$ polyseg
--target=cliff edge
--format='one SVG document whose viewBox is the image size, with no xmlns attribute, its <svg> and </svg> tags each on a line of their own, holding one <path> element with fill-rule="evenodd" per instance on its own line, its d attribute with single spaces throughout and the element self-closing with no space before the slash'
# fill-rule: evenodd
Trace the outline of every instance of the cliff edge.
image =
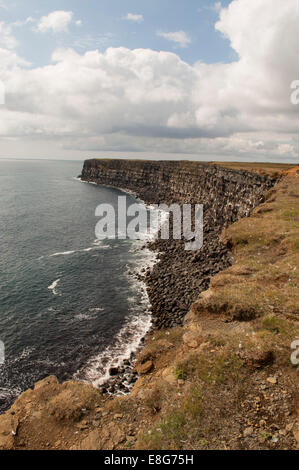
<svg viewBox="0 0 299 470">
<path fill-rule="evenodd" d="M 217 232 L 218 242 L 230 252 L 233 260 L 226 268 L 211 276 L 207 290 L 200 291 L 184 317 L 172 328 L 157 329 L 150 334 L 136 364 L 139 378 L 130 395 L 119 397 L 107 397 L 89 385 L 70 381 L 60 385 L 55 377 L 50 377 L 36 384 L 34 388 L 23 393 L 6 413 L 0 417 L 0 449 L 296 449 L 299 441 L 298 406 L 298 366 L 291 362 L 292 346 L 299 337 L 299 243 L 299 171 L 298 167 L 284 173 L 275 186 L 261 194 L 263 202 L 257 198 L 256 207 L 250 206 L 250 217 L 238 216 L 236 221 L 222 225 Z"/>
<path fill-rule="evenodd" d="M 204 204 L 204 241 L 202 249 L 197 251 L 185 251 L 184 241 L 174 240 L 158 240 L 150 247 L 159 254 L 159 262 L 152 271 L 145 273 L 145 279 L 148 286 L 148 293 L 152 308 L 153 323 L 156 328 L 181 326 L 185 316 L 200 293 L 208 289 L 211 277 L 234 263 L 230 247 L 222 243 L 219 238 L 223 229 L 241 218 L 249 216 L 254 208 L 263 201 L 266 193 L 279 179 L 279 174 L 260 174 L 241 169 L 232 169 L 203 163 L 184 161 L 149 161 L 92 159 L 84 162 L 81 180 L 121 188 L 133 192 L 147 204 Z"/>
</svg>

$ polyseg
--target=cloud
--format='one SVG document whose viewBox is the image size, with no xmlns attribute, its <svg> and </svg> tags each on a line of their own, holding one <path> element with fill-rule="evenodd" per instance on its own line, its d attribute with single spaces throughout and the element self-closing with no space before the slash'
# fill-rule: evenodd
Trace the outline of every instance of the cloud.
<svg viewBox="0 0 299 470">
<path fill-rule="evenodd" d="M 128 13 L 127 15 L 122 18 L 125 20 L 126 20 L 134 22 L 140 23 L 144 21 L 144 18 L 142 14 L 138 14 Z"/>
<path fill-rule="evenodd" d="M 31 64 L 17 55 L 16 51 L 17 46 L 18 48 L 18 42 L 13 34 L 12 29 L 12 25 L 9 25 L 3 22 L 0 22 L 0 81 L 8 77 L 12 69 L 14 69 L 18 66 L 28 67 Z"/>
<path fill-rule="evenodd" d="M 222 8 L 222 5 L 220 1 L 216 2 L 215 3 L 212 7 L 212 11 L 213 10 L 217 12 L 220 12 Z"/>
<path fill-rule="evenodd" d="M 36 21 L 32 16 L 28 17 L 24 20 L 23 21 L 19 20 L 16 21 L 11 24 L 11 26 L 16 27 L 21 27 L 26 25 L 30 23 L 35 23 Z"/>
<path fill-rule="evenodd" d="M 297 153 L 294 146 L 289 144 L 279 144 L 277 148 L 277 153 L 281 155 L 289 155 L 295 157 L 296 157 Z"/>
<path fill-rule="evenodd" d="M 38 23 L 37 27 L 37 31 L 44 33 L 51 31 L 55 33 L 62 32 L 67 32 L 73 17 L 73 12 L 69 11 L 57 10 L 59 11 L 52 11 L 49 15 L 41 17 Z"/>
<path fill-rule="evenodd" d="M 184 48 L 186 47 L 192 42 L 190 38 L 187 34 L 187 33 L 181 30 L 180 31 L 172 32 L 163 32 L 159 31 L 155 34 L 166 39 L 169 41 L 173 42 L 177 45 L 176 46 Z"/>
<path fill-rule="evenodd" d="M 209 10 L 214 12 L 219 13 L 223 7 L 220 1 L 218 1 L 211 5 L 206 5 L 198 8 L 197 11 L 199 13 Z"/>
<path fill-rule="evenodd" d="M 31 65 L 29 62 L 22 58 L 18 56 L 18 54 L 14 51 L 6 49 L 2 49 L 0 46 L 0 82 L 1 80 L 5 83 L 10 77 L 11 70 L 16 68 L 18 66 L 27 67 Z M 1 132 L 0 135 L 1 137 Z"/>
<path fill-rule="evenodd" d="M 99 35 L 83 34 L 73 35 L 66 39 L 64 39 L 64 48 L 74 48 L 77 50 L 89 50 L 93 48 L 100 48 L 102 49 L 107 47 L 112 40 L 114 36 L 112 33 L 107 33 L 104 35 Z"/>
<path fill-rule="evenodd" d="M 11 140 L 29 141 L 51 142 L 63 149 L 79 149 L 83 152 L 130 151 L 181 154 L 199 154 L 207 158 L 267 159 L 294 160 L 299 156 L 299 107 L 290 103 L 291 82 L 298 78 L 299 34 L 299 4 L 297 0 L 289 0 L 277 7 L 277 0 L 233 0 L 227 8 L 222 8 L 215 29 L 228 39 L 239 58 L 231 63 L 206 64 L 199 62 L 189 66 L 176 53 L 146 49 L 108 48 L 105 52 L 91 51 L 80 54 L 71 48 L 55 50 L 50 64 L 42 67 L 26 69 L 12 48 L 13 44 L 11 32 L 4 23 L 1 27 L 0 40 L 4 45 L 0 51 L 0 77 L 6 84 L 6 107 L 0 107 L 0 135 L 5 144 Z"/>
<path fill-rule="evenodd" d="M 0 47 L 2 48 L 11 50 L 16 48 L 18 43 L 16 39 L 13 35 L 11 26 L 4 23 L 5 22 L 0 22 Z"/>
</svg>

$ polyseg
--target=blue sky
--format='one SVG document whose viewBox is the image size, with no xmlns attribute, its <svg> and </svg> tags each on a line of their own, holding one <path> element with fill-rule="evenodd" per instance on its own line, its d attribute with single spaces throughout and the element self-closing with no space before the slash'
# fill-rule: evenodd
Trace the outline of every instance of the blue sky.
<svg viewBox="0 0 299 470">
<path fill-rule="evenodd" d="M 57 34 L 37 35 L 27 24 L 22 27 L 14 28 L 14 34 L 20 43 L 19 52 L 23 57 L 32 62 L 34 66 L 47 64 L 55 46 L 70 46 L 81 52 L 89 49 L 96 48 L 103 50 L 107 47 L 149 48 L 157 50 L 175 51 L 181 58 L 189 63 L 193 63 L 199 60 L 207 63 L 222 62 L 229 62 L 236 57 L 234 52 L 230 47 L 229 41 L 216 31 L 214 26 L 218 16 L 217 2 L 210 0 L 189 0 L 185 2 L 178 0 L 153 0 L 149 1 L 131 0 L 53 0 L 49 1 L 45 0 L 9 1 L 9 8 L 0 10 L 1 18 L 10 23 L 17 21 L 25 21 L 28 17 L 37 18 L 47 15 L 52 11 L 57 10 L 72 11 L 74 15 L 74 23 L 70 25 L 69 31 Z M 157 32 L 170 32 L 184 30 L 191 40 L 187 47 L 182 47 L 158 35 Z M 124 20 L 128 13 L 143 15 L 143 22 L 138 22 Z M 79 28 L 75 24 L 75 20 L 81 20 L 82 24 Z M 222 6 L 227 6 L 231 1 L 222 0 Z"/>
<path fill-rule="evenodd" d="M 215 160 L 257 160 L 297 162 L 299 154 L 299 106 L 291 101 L 291 83 L 299 83 L 299 0 L 220 0 L 75 0 L 0 0 L 0 157 L 85 158 L 89 156 Z"/>
</svg>

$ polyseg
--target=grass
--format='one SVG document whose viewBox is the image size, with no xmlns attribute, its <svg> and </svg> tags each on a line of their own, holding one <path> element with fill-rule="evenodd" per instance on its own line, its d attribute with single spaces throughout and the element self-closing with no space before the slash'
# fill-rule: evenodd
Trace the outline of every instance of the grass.
<svg viewBox="0 0 299 470">
<path fill-rule="evenodd" d="M 192 306 L 195 315 L 200 323 L 202 317 L 213 318 L 220 316 L 230 321 L 247 322 L 244 331 L 240 330 L 236 336 L 220 331 L 209 337 L 210 347 L 202 352 L 192 352 L 181 354 L 175 363 L 174 372 L 175 377 L 185 382 L 179 394 L 168 398 L 159 422 L 155 424 L 150 433 L 141 437 L 139 441 L 139 448 L 168 449 L 189 448 L 194 445 L 198 448 L 205 449 L 212 445 L 210 439 L 215 431 L 212 418 L 213 412 L 212 407 L 213 397 L 217 397 L 217 406 L 224 411 L 228 406 L 227 397 L 222 390 L 226 390 L 231 401 L 237 407 L 247 394 L 251 379 L 252 372 L 262 367 L 277 368 L 286 375 L 292 373 L 293 367 L 290 361 L 290 345 L 299 335 L 298 323 L 299 315 L 299 241 L 298 176 L 292 175 L 281 182 L 270 192 L 266 203 L 255 211 L 251 217 L 243 219 L 226 230 L 222 240 L 233 247 L 233 254 L 236 261 L 235 265 L 226 272 L 218 275 L 212 281 L 211 295 L 203 296 Z M 181 334 L 177 331 L 174 351 L 180 348 Z M 272 436 L 263 430 L 261 437 L 266 443 Z M 263 363 L 263 357 L 270 357 L 269 362 Z M 279 170 L 273 166 L 273 171 Z"/>
<path fill-rule="evenodd" d="M 137 448 L 142 449 L 174 449 L 193 448 L 194 440 L 197 442 L 196 446 L 203 449 L 209 447 L 209 441 L 205 435 L 208 431 L 202 420 L 210 401 L 211 397 L 216 395 L 223 386 L 228 387 L 235 386 L 242 376 L 244 362 L 234 353 L 231 342 L 227 341 L 225 347 L 220 347 L 219 351 L 196 353 L 186 356 L 185 360 L 177 362 L 175 370 L 176 377 L 186 380 L 185 384 L 177 396 L 169 395 L 163 405 L 164 410 L 159 420 L 146 432 L 139 436 Z M 220 400 L 218 406 L 222 406 Z"/>
<path fill-rule="evenodd" d="M 268 368 L 267 374 L 274 374 L 274 370 L 282 371 L 284 377 L 294 372 L 290 359 L 290 345 L 299 335 L 298 323 L 299 315 L 299 262 L 298 185 L 298 176 L 287 177 L 269 193 L 264 205 L 256 209 L 250 218 L 245 218 L 228 228 L 223 235 L 223 241 L 232 247 L 235 264 L 225 272 L 220 273 L 212 280 L 210 294 L 202 297 L 191 307 L 199 323 L 205 318 L 210 319 L 220 317 L 230 322 L 245 322 L 235 335 L 223 330 L 212 332 L 207 339 L 209 346 L 202 351 L 181 352 L 182 329 L 177 329 L 175 333 L 164 331 L 157 334 L 157 339 L 167 339 L 175 344 L 171 358 L 178 354 L 174 362 L 175 379 L 184 381 L 184 385 L 178 386 L 163 399 L 162 411 L 155 414 L 157 419 L 148 433 L 143 433 L 138 440 L 138 448 L 153 449 L 178 449 L 185 448 L 208 449 L 222 444 L 215 441 L 215 435 L 222 432 L 222 419 L 227 420 L 247 397 L 255 372 Z M 260 438 L 268 443 L 271 436 L 265 429 Z M 217 421 L 213 419 L 215 408 L 219 408 L 222 418 Z M 280 171 L 273 165 L 272 171 Z"/>
<path fill-rule="evenodd" d="M 229 283 L 218 289 L 209 301 L 215 311 L 223 312 L 229 316 L 235 307 L 237 313 L 235 318 L 240 320 L 242 316 L 246 317 L 246 308 L 252 318 L 273 313 L 299 316 L 299 212 L 297 195 L 298 191 L 298 176 L 293 175 L 287 177 L 275 186 L 275 201 L 263 205 L 271 207 L 272 211 L 259 214 L 258 207 L 250 218 L 245 218 L 234 224 L 225 231 L 223 240 L 233 246 L 233 253 L 238 265 L 246 266 L 252 269 L 252 275 L 246 278 L 237 275 L 229 277 Z M 246 306 L 244 316 L 241 309 L 238 316 L 238 304 Z"/>
<path fill-rule="evenodd" d="M 175 450 L 179 450 L 181 447 L 181 441 L 185 439 L 186 437 L 184 426 L 185 422 L 185 415 L 183 410 L 177 409 L 165 415 L 155 427 L 149 430 L 147 434 L 144 434 L 139 438 L 138 449 L 160 450 L 161 449 L 166 450 L 170 449 Z"/>
<path fill-rule="evenodd" d="M 293 172 L 273 188 L 266 197 L 266 203 L 255 210 L 250 218 L 245 218 L 228 228 L 223 235 L 223 242 L 232 247 L 235 264 L 225 272 L 220 273 L 212 280 L 210 294 L 202 296 L 193 306 L 194 320 L 200 322 L 219 317 L 230 322 L 242 322 L 237 334 L 229 334 L 230 330 L 213 331 L 206 340 L 209 345 L 205 350 L 180 353 L 181 333 L 177 332 L 172 358 L 177 353 L 174 369 L 175 379 L 184 381 L 179 393 L 174 389 L 164 402 L 163 408 L 149 434 L 142 434 L 138 441 L 138 448 L 153 449 L 205 449 L 220 446 L 216 436 L 223 433 L 223 423 L 231 417 L 248 395 L 255 373 L 266 368 L 266 374 L 274 374 L 278 370 L 292 382 L 293 367 L 290 361 L 290 345 L 299 335 L 298 321 L 299 317 L 299 241 L 298 176 Z M 272 436 L 266 429 L 259 434 L 266 447 Z M 289 165 L 279 168 L 275 165 L 268 165 L 274 173 L 293 168 Z M 230 167 L 249 169 L 252 165 L 229 164 Z M 219 408 L 221 419 L 214 419 L 215 408 Z M 265 165 L 258 165 L 257 171 L 266 171 Z"/>
<path fill-rule="evenodd" d="M 287 339 L 294 337 L 296 331 L 292 322 L 290 322 L 282 318 L 277 317 L 273 316 L 266 316 L 262 321 L 262 328 L 271 332 L 283 335 L 283 336 L 289 338 Z"/>
<path fill-rule="evenodd" d="M 155 423 L 155 425 L 140 437 L 137 448 L 156 450 L 157 449 L 168 449 L 177 450 L 182 448 L 182 444 L 189 438 L 191 430 L 198 426 L 203 405 L 202 399 L 201 388 L 199 385 L 194 385 L 185 393 L 177 406 L 169 408 L 159 421 Z"/>
<path fill-rule="evenodd" d="M 174 374 L 177 380 L 186 380 L 190 371 L 189 370 L 189 365 L 184 361 L 185 362 L 181 362 L 176 366 Z"/>
<path fill-rule="evenodd" d="M 294 239 L 292 243 L 293 243 L 293 250 L 296 254 L 299 253 L 299 239 Z"/>
<path fill-rule="evenodd" d="M 250 283 L 244 284 L 236 289 L 235 283 L 226 285 L 222 288 L 214 292 L 214 295 L 206 299 L 198 304 L 197 309 L 201 311 L 203 310 L 211 314 L 223 314 L 232 320 L 245 321 L 249 321 L 263 314 L 264 312 L 263 297 L 261 289 L 259 286 Z"/>
<path fill-rule="evenodd" d="M 242 372 L 243 362 L 235 353 L 235 344 L 231 344 L 228 342 L 226 346 L 212 352 L 199 355 L 197 354 L 188 355 L 184 360 L 177 363 L 175 370 L 175 376 L 180 379 L 206 383 L 207 384 L 221 384 L 230 382 L 234 382 L 239 380 Z"/>
<path fill-rule="evenodd" d="M 203 405 L 202 391 L 201 386 L 197 385 L 196 385 L 191 388 L 191 391 L 187 395 L 183 404 L 183 410 L 185 414 L 189 418 L 194 419 L 192 420 L 197 419 L 199 418 L 202 411 Z"/>
<path fill-rule="evenodd" d="M 156 386 L 147 394 L 144 400 L 144 405 L 149 409 L 151 413 L 155 414 L 159 412 L 161 410 L 163 401 L 163 394 L 161 389 L 157 386 Z"/>
</svg>

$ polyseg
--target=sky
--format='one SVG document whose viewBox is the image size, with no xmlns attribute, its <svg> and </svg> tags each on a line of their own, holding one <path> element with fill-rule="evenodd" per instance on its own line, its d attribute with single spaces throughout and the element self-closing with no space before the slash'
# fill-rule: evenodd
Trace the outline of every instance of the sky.
<svg viewBox="0 0 299 470">
<path fill-rule="evenodd" d="M 298 126 L 299 122 L 299 98 L 294 81 L 299 80 L 299 0 L 224 0 L 220 1 L 205 0 L 108 0 L 0 0 L 0 157 L 83 159 L 89 157 L 113 157 L 251 161 L 298 162 L 299 148 Z"/>
</svg>

